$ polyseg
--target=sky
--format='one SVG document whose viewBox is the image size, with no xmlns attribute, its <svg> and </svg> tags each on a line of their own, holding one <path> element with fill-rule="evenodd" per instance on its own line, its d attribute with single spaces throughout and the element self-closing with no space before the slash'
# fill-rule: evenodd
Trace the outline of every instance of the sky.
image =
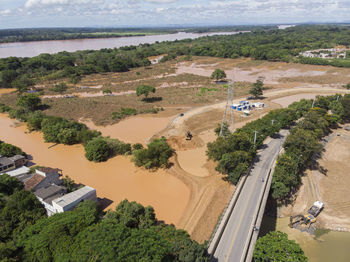
<svg viewBox="0 0 350 262">
<path fill-rule="evenodd" d="M 264 24 L 323 22 L 344 22 L 350 20 L 350 0 L 229 0 L 194 0 L 190 1 L 182 0 L 0 0 L 0 28 L 56 27 L 86 27 L 90 26 L 127 27 L 198 25 L 221 25 Z"/>
</svg>

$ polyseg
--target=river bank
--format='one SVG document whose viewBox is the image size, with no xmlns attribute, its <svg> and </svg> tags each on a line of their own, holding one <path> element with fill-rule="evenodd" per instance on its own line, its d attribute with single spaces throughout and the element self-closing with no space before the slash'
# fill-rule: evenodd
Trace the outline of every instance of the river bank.
<svg viewBox="0 0 350 262">
<path fill-rule="evenodd" d="M 106 198 L 114 202 L 108 208 L 113 208 L 122 200 L 136 201 L 144 205 L 152 205 L 156 211 L 157 218 L 166 222 L 177 225 L 184 210 L 189 200 L 190 192 L 186 185 L 176 178 L 167 174 L 163 169 L 156 172 L 151 172 L 134 166 L 129 157 L 119 156 L 102 163 L 94 163 L 87 160 L 84 155 L 84 149 L 82 145 L 75 145 L 71 146 L 63 145 L 54 145 L 51 143 L 45 143 L 41 133 L 36 132 L 28 133 L 25 126 L 14 120 L 10 119 L 4 114 L 0 114 L 0 138 L 5 141 L 21 148 L 31 156 L 36 164 L 55 168 L 59 168 L 63 170 L 63 174 L 72 178 L 78 183 L 82 183 L 96 188 L 98 197 L 102 198 Z"/>
<path fill-rule="evenodd" d="M 27 42 L 5 43 L 0 43 L 0 58 L 15 56 L 20 57 L 33 57 L 43 53 L 47 53 L 51 54 L 61 52 L 63 51 L 72 52 L 80 50 L 98 50 L 104 48 L 117 48 L 125 46 L 136 46 L 142 44 L 152 44 L 156 42 L 171 41 L 187 39 L 194 39 L 199 37 L 217 35 L 223 35 L 236 34 L 240 32 L 193 33 L 179 32 L 175 34 L 167 34 L 153 35 L 137 36 L 119 37 L 109 38 L 87 39 L 63 40 L 57 40 L 39 41 Z"/>
</svg>

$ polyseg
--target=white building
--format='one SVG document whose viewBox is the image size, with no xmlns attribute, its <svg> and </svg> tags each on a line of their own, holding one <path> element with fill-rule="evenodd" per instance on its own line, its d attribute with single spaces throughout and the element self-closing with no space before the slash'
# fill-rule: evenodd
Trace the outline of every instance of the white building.
<svg viewBox="0 0 350 262">
<path fill-rule="evenodd" d="M 63 212 L 71 210 L 82 201 L 87 200 L 97 201 L 96 191 L 97 190 L 88 186 L 84 186 L 83 188 L 77 190 L 70 193 L 64 195 L 52 201 L 52 206 L 56 214 L 57 213 Z"/>
</svg>

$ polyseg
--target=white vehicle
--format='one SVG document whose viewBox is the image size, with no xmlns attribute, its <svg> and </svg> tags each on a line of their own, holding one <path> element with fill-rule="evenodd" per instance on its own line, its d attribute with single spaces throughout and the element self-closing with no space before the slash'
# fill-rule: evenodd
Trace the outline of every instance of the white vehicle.
<svg viewBox="0 0 350 262">
<path fill-rule="evenodd" d="M 320 212 L 321 212 L 324 207 L 324 203 L 319 201 L 315 201 L 317 202 L 314 202 L 312 206 L 309 208 L 308 213 L 309 214 L 315 216 L 313 217 L 317 217 Z"/>
</svg>

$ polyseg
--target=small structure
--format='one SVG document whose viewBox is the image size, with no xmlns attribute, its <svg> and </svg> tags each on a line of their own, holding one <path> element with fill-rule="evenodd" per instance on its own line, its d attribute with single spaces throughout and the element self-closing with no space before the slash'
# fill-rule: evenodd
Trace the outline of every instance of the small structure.
<svg viewBox="0 0 350 262">
<path fill-rule="evenodd" d="M 261 102 L 256 102 L 258 103 L 254 103 L 253 106 L 257 108 L 261 108 L 265 107 L 265 104 Z"/>
<path fill-rule="evenodd" d="M 250 111 L 246 110 L 243 111 L 243 116 L 246 117 L 248 117 L 250 115 Z"/>
<path fill-rule="evenodd" d="M 24 166 L 27 162 L 27 158 L 21 155 L 15 155 L 11 157 L 6 157 L 0 156 L 0 172 L 3 172 L 12 170 L 16 168 Z"/>
<path fill-rule="evenodd" d="M 60 185 L 63 183 L 60 179 L 61 174 L 59 173 L 60 171 L 61 170 L 57 169 L 42 167 L 44 168 L 39 168 L 35 170 L 36 172 L 31 178 L 24 182 L 24 186 L 26 190 L 33 190 L 35 191 L 43 187 L 46 187 L 52 184 Z"/>
<path fill-rule="evenodd" d="M 66 188 L 61 186 L 58 186 L 54 184 L 50 185 L 51 186 L 41 188 L 34 192 L 34 193 L 38 199 L 44 206 L 47 212 L 47 215 L 50 216 L 56 213 L 56 211 L 52 205 L 52 201 L 58 198 L 63 196 L 66 192 Z"/>
<path fill-rule="evenodd" d="M 83 188 L 77 190 L 62 196 L 52 201 L 52 206 L 55 212 L 53 213 L 58 213 L 67 211 L 71 210 L 77 205 L 81 202 L 85 200 L 90 200 L 97 201 L 96 191 L 97 190 L 88 186 L 84 186 Z"/>
<path fill-rule="evenodd" d="M 9 171 L 15 169 L 15 165 L 14 161 L 13 161 L 6 157 L 0 157 L 0 172 L 4 172 Z"/>
</svg>

